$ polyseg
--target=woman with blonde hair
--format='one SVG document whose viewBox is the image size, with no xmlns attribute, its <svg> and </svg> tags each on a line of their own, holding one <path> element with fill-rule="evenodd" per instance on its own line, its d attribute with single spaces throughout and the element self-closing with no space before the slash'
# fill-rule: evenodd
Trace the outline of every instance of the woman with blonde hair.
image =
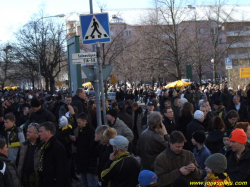
<svg viewBox="0 0 250 187">
<path fill-rule="evenodd" d="M 100 183 L 102 183 L 101 187 L 107 187 L 108 185 L 108 183 L 102 181 L 101 178 L 101 173 L 103 170 L 105 165 L 109 159 L 111 153 L 113 153 L 113 147 L 114 146 L 110 145 L 109 140 L 115 138 L 117 136 L 117 132 L 116 129 L 109 127 L 108 128 L 104 130 L 102 136 L 100 136 L 100 137 L 102 144 L 106 145 L 106 148 L 102 153 L 99 158 L 98 169 L 98 175 Z"/>
</svg>

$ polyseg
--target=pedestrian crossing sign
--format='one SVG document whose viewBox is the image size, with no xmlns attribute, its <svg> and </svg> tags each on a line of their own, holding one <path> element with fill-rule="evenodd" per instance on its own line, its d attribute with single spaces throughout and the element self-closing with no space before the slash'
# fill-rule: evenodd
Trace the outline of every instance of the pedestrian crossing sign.
<svg viewBox="0 0 250 187">
<path fill-rule="evenodd" d="M 82 40 L 84 45 L 97 43 L 98 42 L 102 43 L 106 43 L 111 41 L 110 35 L 109 20 L 108 13 L 99 13 L 101 14 L 82 15 L 80 15 L 80 21 L 82 33 Z"/>
</svg>

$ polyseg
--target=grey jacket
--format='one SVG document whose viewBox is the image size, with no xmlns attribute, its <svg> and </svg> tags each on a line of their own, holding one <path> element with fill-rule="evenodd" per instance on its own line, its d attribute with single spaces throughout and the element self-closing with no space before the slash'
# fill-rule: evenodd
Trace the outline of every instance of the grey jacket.
<svg viewBox="0 0 250 187">
<path fill-rule="evenodd" d="M 137 153 L 141 158 L 141 165 L 143 170 L 149 170 L 154 171 L 154 162 L 157 156 L 164 150 L 165 150 L 168 145 L 168 141 L 169 135 L 163 135 L 161 131 L 157 131 L 149 129 L 147 129 L 143 131 L 137 143 Z"/>
<path fill-rule="evenodd" d="M 16 162 L 16 159 L 18 152 L 20 146 L 13 147 L 9 146 L 8 154 L 8 158 L 14 163 Z M 18 128 L 18 135 L 19 143 L 22 144 L 25 140 L 23 132 Z"/>
<path fill-rule="evenodd" d="M 117 133 L 117 135 L 121 135 L 125 137 L 130 141 L 128 142 L 132 142 L 132 141 L 134 137 L 133 133 L 129 127 L 121 120 L 118 118 L 117 118 L 114 125 L 110 127 L 114 127 L 112 128 L 116 129 Z"/>
<path fill-rule="evenodd" d="M 28 147 L 29 141 L 27 140 L 21 144 L 20 149 L 17 168 L 18 176 L 19 174 L 20 178 L 22 178 L 22 174 L 23 166 L 25 159 Z M 34 154 L 34 169 L 36 176 L 36 186 L 38 186 L 39 182 L 38 173 L 39 165 L 39 161 L 41 153 L 41 152 L 39 145 Z"/>
</svg>

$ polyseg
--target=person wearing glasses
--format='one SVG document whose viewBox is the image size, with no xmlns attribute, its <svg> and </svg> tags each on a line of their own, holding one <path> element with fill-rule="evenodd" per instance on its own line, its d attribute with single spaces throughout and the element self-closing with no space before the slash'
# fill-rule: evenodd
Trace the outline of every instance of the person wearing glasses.
<svg viewBox="0 0 250 187">
<path fill-rule="evenodd" d="M 28 127 L 26 135 L 27 140 L 21 144 L 20 149 L 18 153 L 17 160 L 16 162 L 18 174 L 20 177 L 23 187 L 27 187 L 36 186 L 38 185 L 38 169 L 40 154 L 40 148 L 42 143 L 39 138 L 39 124 L 37 123 L 32 123 L 28 125 Z"/>
</svg>

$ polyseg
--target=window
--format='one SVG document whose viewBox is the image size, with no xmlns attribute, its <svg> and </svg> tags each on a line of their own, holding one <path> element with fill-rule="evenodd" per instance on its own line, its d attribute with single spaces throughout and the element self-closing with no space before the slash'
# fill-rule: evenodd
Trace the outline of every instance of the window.
<svg viewBox="0 0 250 187">
<path fill-rule="evenodd" d="M 220 44 L 222 44 L 222 39 L 220 37 L 218 40 L 219 45 Z"/>
<path fill-rule="evenodd" d="M 205 29 L 201 28 L 200 30 L 200 34 L 205 34 Z"/>
<path fill-rule="evenodd" d="M 124 33 L 125 38 L 126 37 L 130 37 L 131 35 L 131 30 L 125 30 Z"/>
</svg>

